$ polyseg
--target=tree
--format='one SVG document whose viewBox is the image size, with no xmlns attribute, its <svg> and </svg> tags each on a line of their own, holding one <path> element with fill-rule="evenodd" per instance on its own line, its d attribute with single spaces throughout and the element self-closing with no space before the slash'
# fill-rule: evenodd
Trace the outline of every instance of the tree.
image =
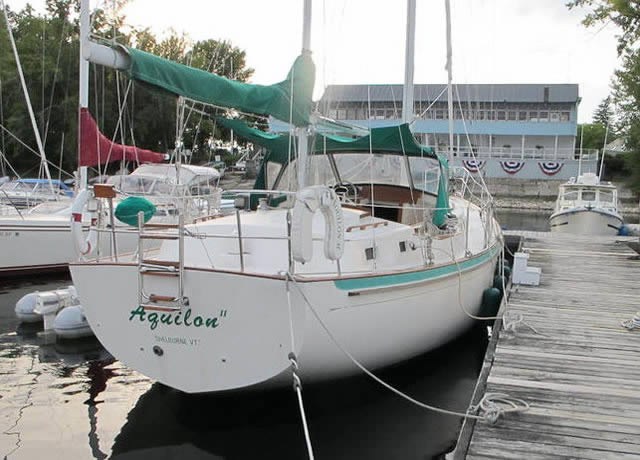
<svg viewBox="0 0 640 460">
<path fill-rule="evenodd" d="M 640 37 L 640 3 L 636 0 L 569 0 L 566 5 L 571 9 L 578 7 L 585 7 L 591 10 L 583 19 L 583 23 L 587 28 L 598 24 L 610 22 L 617 26 L 621 29 L 622 33 L 618 38 L 618 54 L 622 54 L 632 46 Z"/>
<path fill-rule="evenodd" d="M 588 27 L 603 23 L 613 23 L 621 30 L 622 34 L 618 36 L 618 54 L 624 58 L 622 68 L 615 71 L 613 82 L 613 100 L 618 108 L 617 116 L 619 120 L 620 134 L 625 137 L 625 147 L 629 153 L 626 158 L 627 168 L 632 171 L 630 182 L 631 188 L 640 194 L 640 109 L 640 49 L 636 46 L 640 39 L 640 3 L 636 0 L 572 0 L 567 3 L 568 8 L 585 7 L 591 9 L 582 22 Z"/>
<path fill-rule="evenodd" d="M 9 19 L 16 41 L 32 103 L 50 162 L 57 166 L 63 153 L 63 170 L 72 171 L 76 168 L 79 46 L 78 0 L 46 0 L 46 14 L 39 15 L 28 5 L 20 11 L 9 11 Z M 89 109 L 96 119 L 101 130 L 107 137 L 138 146 L 163 151 L 173 148 L 175 143 L 176 96 L 129 80 L 123 73 L 91 64 L 90 69 L 90 96 Z M 252 76 L 253 70 L 246 67 L 246 53 L 226 41 L 207 40 L 193 44 L 189 36 L 172 31 L 161 41 L 148 29 L 137 29 L 126 25 L 123 8 L 131 0 L 117 0 L 112 8 L 113 2 L 106 2 L 107 9 L 94 11 L 92 15 L 92 33 L 107 40 L 116 39 L 118 43 L 139 48 L 170 59 L 244 81 Z M 35 142 L 11 49 L 7 39 L 0 39 L 0 123 L 29 146 L 34 147 Z M 37 174 L 39 157 L 3 131 L 0 149 L 20 174 Z M 185 145 L 190 149 L 214 133 L 214 124 L 194 112 L 188 120 L 185 132 Z M 6 33 L 3 15 L 0 15 L 0 35 Z M 116 134 L 117 123 L 122 106 L 123 110 L 122 122 Z M 224 135 L 218 127 L 216 136 Z"/>
<path fill-rule="evenodd" d="M 593 122 L 598 123 L 605 127 L 610 126 L 608 127 L 613 128 L 613 112 L 610 105 L 610 96 L 605 97 L 595 111 L 593 115 Z"/>
</svg>

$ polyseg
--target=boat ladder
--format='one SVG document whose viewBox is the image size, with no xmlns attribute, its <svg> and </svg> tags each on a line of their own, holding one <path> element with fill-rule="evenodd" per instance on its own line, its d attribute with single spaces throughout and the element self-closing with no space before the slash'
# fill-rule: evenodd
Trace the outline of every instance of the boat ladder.
<svg viewBox="0 0 640 460">
<path fill-rule="evenodd" d="M 140 306 L 146 310 L 171 312 L 180 310 L 189 305 L 189 299 L 184 294 L 184 217 L 182 212 L 179 216 L 179 222 L 177 228 L 177 233 L 166 231 L 146 232 L 144 225 L 144 216 L 141 211 L 138 215 L 138 301 Z M 178 240 L 178 261 L 148 259 L 144 258 L 144 240 Z M 173 278 L 177 281 L 176 295 L 162 295 L 154 293 L 150 293 L 145 290 L 145 278 L 151 276 Z M 169 228 L 176 228 L 173 224 L 169 226 Z"/>
</svg>

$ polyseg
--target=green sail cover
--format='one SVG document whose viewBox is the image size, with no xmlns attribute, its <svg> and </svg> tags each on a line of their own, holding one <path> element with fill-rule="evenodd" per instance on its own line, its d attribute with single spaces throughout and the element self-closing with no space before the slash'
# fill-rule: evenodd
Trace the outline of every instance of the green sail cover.
<svg viewBox="0 0 640 460">
<path fill-rule="evenodd" d="M 448 185 L 448 173 L 449 169 L 448 161 L 441 157 L 439 157 L 440 171 L 440 175 L 438 187 L 438 191 L 436 201 L 436 209 L 432 217 L 432 222 L 435 226 L 440 227 L 445 223 L 447 214 L 449 213 L 451 209 L 449 204 Z"/>
<path fill-rule="evenodd" d="M 285 80 L 269 86 L 244 83 L 232 80 L 153 55 L 133 48 L 126 48 L 132 62 L 128 71 L 130 78 L 156 86 L 170 92 L 198 102 L 224 107 L 233 108 L 245 112 L 274 117 L 297 126 L 307 125 L 312 108 L 312 96 L 315 78 L 315 67 L 310 56 L 305 54 L 298 56 Z"/>
</svg>

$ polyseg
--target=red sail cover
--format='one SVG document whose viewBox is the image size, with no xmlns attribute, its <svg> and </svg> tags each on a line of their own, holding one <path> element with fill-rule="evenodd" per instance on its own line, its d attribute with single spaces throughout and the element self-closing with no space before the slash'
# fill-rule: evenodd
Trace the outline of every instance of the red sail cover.
<svg viewBox="0 0 640 460">
<path fill-rule="evenodd" d="M 140 163 L 159 163 L 164 161 L 164 155 L 160 153 L 112 142 L 99 131 L 97 124 L 87 108 L 82 108 L 80 114 L 80 145 L 79 166 L 95 166 L 115 161 L 119 161 L 123 159 Z"/>
</svg>

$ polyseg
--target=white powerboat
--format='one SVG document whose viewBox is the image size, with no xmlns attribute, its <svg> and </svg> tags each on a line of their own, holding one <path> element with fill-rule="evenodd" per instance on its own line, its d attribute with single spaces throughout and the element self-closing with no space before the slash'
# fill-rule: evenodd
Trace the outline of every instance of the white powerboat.
<svg viewBox="0 0 640 460">
<path fill-rule="evenodd" d="M 617 235 L 623 224 L 623 218 L 619 212 L 618 200 L 616 187 L 609 182 L 601 182 L 595 173 L 586 173 L 579 176 L 577 180 L 573 179 L 559 187 L 559 193 L 554 212 L 549 218 L 551 231 L 556 232 L 570 233 L 588 235 Z"/>
</svg>

